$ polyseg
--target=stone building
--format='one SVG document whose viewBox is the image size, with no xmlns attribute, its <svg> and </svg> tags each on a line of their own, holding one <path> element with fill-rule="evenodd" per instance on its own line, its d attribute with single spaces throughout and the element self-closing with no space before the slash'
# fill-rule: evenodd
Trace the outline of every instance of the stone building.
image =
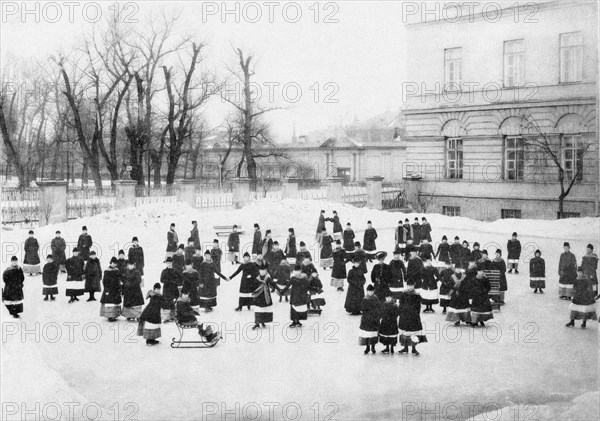
<svg viewBox="0 0 600 421">
<path fill-rule="evenodd" d="M 506 3 L 507 9 L 497 9 L 501 3 L 494 2 L 495 8 L 487 7 L 485 2 L 472 13 L 438 10 L 437 16 L 416 14 L 407 25 L 407 78 L 403 94 L 403 112 L 407 130 L 402 142 L 407 147 L 402 161 L 403 173 L 412 190 L 429 199 L 427 211 L 490 220 L 502 218 L 556 218 L 560 191 L 558 167 L 551 156 L 534 145 L 535 141 L 547 139 L 552 152 L 565 171 L 566 185 L 582 171 L 565 202 L 566 216 L 592 216 L 596 215 L 599 190 L 599 159 L 597 122 L 598 18 L 597 1 L 573 0 L 528 3 Z"/>
</svg>

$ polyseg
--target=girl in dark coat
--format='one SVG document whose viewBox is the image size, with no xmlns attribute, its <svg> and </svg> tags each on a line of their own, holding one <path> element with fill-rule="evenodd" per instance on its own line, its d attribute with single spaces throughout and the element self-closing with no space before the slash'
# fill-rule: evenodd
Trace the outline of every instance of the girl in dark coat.
<svg viewBox="0 0 600 421">
<path fill-rule="evenodd" d="M 84 270 L 85 280 L 85 287 L 84 292 L 89 293 L 89 297 L 87 301 L 96 301 L 95 296 L 95 292 L 100 292 L 102 287 L 100 287 L 102 276 L 102 271 L 99 259 L 97 259 L 96 252 L 92 250 L 90 254 L 89 259 L 86 265 Z"/>
<path fill-rule="evenodd" d="M 470 289 L 470 294 L 472 301 L 470 308 L 471 326 L 475 327 L 479 324 L 484 328 L 485 326 L 484 322 L 488 320 L 493 319 L 492 306 L 488 295 L 491 288 L 489 280 L 485 277 L 483 269 L 478 269 L 476 277 L 475 277 Z"/>
<path fill-rule="evenodd" d="M 312 261 L 312 257 L 310 251 L 307 250 L 305 243 L 302 241 L 298 244 L 300 245 L 300 249 L 298 251 L 296 255 L 295 264 L 297 265 L 301 265 L 305 258 L 307 258 Z"/>
<path fill-rule="evenodd" d="M 133 245 L 128 252 L 128 260 L 134 262 L 136 268 L 140 273 L 141 276 L 144 276 L 144 255 L 143 248 L 139 244 L 138 237 L 133 237 L 132 241 Z"/>
<path fill-rule="evenodd" d="M 83 225 L 82 229 L 82 233 L 78 239 L 77 247 L 80 253 L 80 257 L 86 262 L 89 258 L 90 252 L 93 242 L 92 238 L 87 232 L 87 227 Z"/>
<path fill-rule="evenodd" d="M 307 305 L 307 301 L 310 285 L 310 283 L 306 274 L 302 273 L 300 266 L 296 265 L 290 279 L 290 284 L 285 288 L 290 289 L 290 317 L 292 321 L 291 327 L 302 327 L 300 320 L 306 320 L 308 310 Z"/>
<path fill-rule="evenodd" d="M 499 288 L 500 293 L 499 304 L 505 304 L 505 291 L 507 291 L 506 267 L 506 263 L 502 258 L 502 253 L 501 249 L 496 249 L 496 257 L 492 260 L 491 269 L 500 271 Z"/>
<path fill-rule="evenodd" d="M 120 273 L 124 273 L 127 268 L 127 259 L 125 258 L 125 254 L 124 250 L 119 250 L 118 255 L 118 259 L 117 267 Z"/>
<path fill-rule="evenodd" d="M 397 344 L 398 340 L 398 321 L 399 309 L 394 299 L 390 293 L 385 299 L 385 301 L 382 306 L 380 330 L 379 331 L 379 342 L 386 346 L 382 353 L 394 353 L 394 348 Z"/>
<path fill-rule="evenodd" d="M 365 230 L 363 242 L 364 248 L 365 251 L 369 252 L 377 250 L 376 244 L 375 240 L 376 240 L 378 236 L 376 230 L 372 226 L 371 220 L 367 224 L 367 229 Z"/>
<path fill-rule="evenodd" d="M 361 307 L 361 303 L 364 297 L 364 286 L 366 282 L 365 273 L 360 267 L 362 261 L 356 257 L 353 260 L 353 267 L 349 270 L 347 279 L 348 283 L 348 288 L 345 303 L 345 310 L 352 315 L 356 315 L 360 314 Z"/>
<path fill-rule="evenodd" d="M 450 302 L 450 296 L 454 283 L 452 279 L 454 272 L 451 262 L 446 260 L 446 266 L 440 273 L 440 279 L 441 283 L 439 293 L 440 305 L 443 309 L 442 314 L 446 314 L 448 306 Z"/>
<path fill-rule="evenodd" d="M 385 259 L 387 256 L 387 252 L 383 251 L 379 251 L 375 256 L 378 261 L 378 263 L 373 266 L 371 273 L 371 281 L 375 288 L 375 295 L 381 302 L 385 302 L 385 297 L 390 294 L 389 286 L 392 276 L 390 267 L 385 263 Z"/>
<path fill-rule="evenodd" d="M 320 239 L 320 266 L 325 269 L 333 267 L 332 246 L 333 240 L 332 236 L 328 234 L 327 230 L 324 228 L 321 234 Z"/>
<path fill-rule="evenodd" d="M 166 260 L 166 268 L 161 273 L 160 281 L 163 285 L 163 296 L 161 308 L 161 318 L 164 324 L 165 323 L 175 320 L 175 303 L 179 296 L 180 287 L 183 287 L 183 281 L 182 274 L 172 268 L 172 258 L 168 257 Z"/>
<path fill-rule="evenodd" d="M 290 259 L 295 259 L 290 263 L 296 264 L 295 260 L 297 252 L 296 242 L 296 238 L 294 230 L 294 228 L 289 228 L 288 230 L 289 234 L 287 239 L 286 242 L 286 246 L 284 252 L 287 258 Z"/>
<path fill-rule="evenodd" d="M 175 252 L 172 256 L 172 267 L 180 273 L 182 273 L 185 268 L 185 251 L 184 253 L 185 248 L 183 244 L 180 244 L 177 248 Z"/>
<path fill-rule="evenodd" d="M 455 268 L 452 277 L 453 286 L 450 295 L 450 300 L 446 317 L 446 321 L 455 322 L 454 325 L 458 326 L 461 322 L 470 323 L 470 314 L 469 291 L 465 275 L 462 268 Z"/>
<path fill-rule="evenodd" d="M 123 306 L 122 315 L 129 321 L 135 320 L 141 316 L 144 303 L 144 298 L 141 286 L 141 276 L 139 272 L 135 267 L 134 262 L 128 262 L 128 266 L 126 270 L 122 275 L 123 285 Z"/>
<path fill-rule="evenodd" d="M 413 240 L 414 235 L 413 234 L 412 226 L 409 221 L 406 217 L 403 224 L 404 231 L 404 235 L 403 240 L 405 240 L 400 242 L 408 243 L 408 240 Z"/>
<path fill-rule="evenodd" d="M 282 259 L 279 265 L 275 274 L 275 278 L 277 286 L 277 290 L 279 294 L 279 302 L 281 302 L 283 297 L 285 297 L 285 301 L 289 303 L 289 289 L 287 289 L 288 284 L 289 285 L 291 274 L 292 269 L 287 259 Z"/>
<path fill-rule="evenodd" d="M 507 244 L 507 248 L 508 256 L 507 254 L 508 266 L 508 273 L 511 273 L 514 268 L 515 274 L 518 274 L 518 265 L 521 253 L 521 244 L 517 237 L 517 233 L 513 231 L 512 237 Z"/>
<path fill-rule="evenodd" d="M 417 294 L 411 281 L 407 281 L 406 288 L 402 294 L 399 301 L 399 312 L 398 325 L 400 337 L 400 344 L 404 347 L 397 354 L 407 354 L 409 345 L 412 347 L 412 353 L 416 356 L 420 355 L 416 348 L 417 344 L 421 342 L 427 342 L 427 338 L 422 332 L 422 325 L 420 315 L 421 297 Z"/>
<path fill-rule="evenodd" d="M 442 237 L 442 241 L 439 245 L 437 250 L 435 254 L 435 258 L 440 262 L 445 262 L 450 261 L 450 246 L 447 241 L 447 237 L 445 235 Z"/>
<path fill-rule="evenodd" d="M 473 245 L 473 250 L 471 251 L 470 258 L 471 261 L 478 262 L 482 257 L 482 253 L 480 250 L 480 244 L 477 242 L 476 241 Z"/>
<path fill-rule="evenodd" d="M 345 251 L 350 252 L 354 251 L 354 244 L 355 234 L 351 227 L 351 223 L 347 223 L 346 227 L 343 233 L 343 247 Z"/>
<path fill-rule="evenodd" d="M 43 287 L 42 294 L 45 296 L 44 301 L 55 300 L 54 295 L 58 295 L 58 291 L 57 280 L 59 269 L 58 265 L 52 260 L 52 255 L 48 255 L 46 260 L 46 264 L 44 265 L 42 275 Z"/>
<path fill-rule="evenodd" d="M 461 255 L 462 247 L 460 243 L 460 240 L 458 236 L 455 236 L 454 241 L 449 247 L 449 249 L 450 259 L 453 264 L 455 268 L 460 267 L 461 267 Z"/>
<path fill-rule="evenodd" d="M 4 287 L 2 290 L 2 299 L 5 306 L 11 315 L 15 318 L 20 318 L 19 314 L 23 312 L 23 304 L 24 296 L 23 292 L 24 274 L 22 269 L 18 265 L 18 260 L 16 256 L 11 257 L 11 266 L 3 272 L 3 279 Z"/>
<path fill-rule="evenodd" d="M 143 336 L 147 345 L 155 345 L 159 343 L 157 339 L 161 337 L 161 306 L 163 298 L 160 292 L 161 290 L 161 283 L 155 283 L 152 290 L 147 293 L 146 298 L 149 302 L 143 311 L 139 319 L 138 332 L 138 336 Z"/>
<path fill-rule="evenodd" d="M 422 221 L 420 231 L 421 236 L 421 240 L 426 239 L 431 243 L 432 239 L 431 234 L 432 229 L 431 226 L 425 217 L 422 217 Z"/>
<path fill-rule="evenodd" d="M 79 252 L 78 248 L 73 248 L 73 256 L 66 261 L 67 280 L 66 296 L 70 297 L 69 303 L 73 303 L 75 301 L 79 301 L 78 296 L 84 295 L 84 283 L 83 279 L 84 273 L 84 260 L 79 256 Z"/>
<path fill-rule="evenodd" d="M 469 244 L 466 240 L 462 242 L 462 247 L 460 250 L 460 267 L 461 267 L 466 270 L 468 267 L 469 262 L 471 254 L 471 251 L 469 247 Z"/>
<path fill-rule="evenodd" d="M 239 264 L 240 241 L 239 234 L 237 231 L 237 225 L 233 225 L 233 231 L 229 235 L 227 243 L 228 252 L 227 255 L 227 261 L 231 261 L 232 265 Z"/>
<path fill-rule="evenodd" d="M 192 262 L 192 268 L 197 271 L 199 272 L 200 270 L 201 265 L 204 260 L 203 254 L 202 253 L 201 248 L 196 248 L 191 260 Z"/>
<path fill-rule="evenodd" d="M 214 239 L 213 242 L 213 246 L 211 250 L 210 251 L 211 258 L 216 272 L 222 272 L 221 268 L 222 252 L 218 239 Z M 220 282 L 217 278 L 217 286 L 220 286 Z"/>
<path fill-rule="evenodd" d="M 196 251 L 196 247 L 194 245 L 193 239 L 188 237 L 188 241 L 187 245 L 184 249 L 184 263 L 192 259 Z"/>
<path fill-rule="evenodd" d="M 113 256 L 110 261 L 108 269 L 104 271 L 102 283 L 103 285 L 103 290 L 100 301 L 101 305 L 100 316 L 107 318 L 109 322 L 114 322 L 121 314 L 121 305 L 122 301 L 121 294 L 121 282 L 119 270 L 117 267 L 118 260 Z"/>
<path fill-rule="evenodd" d="M 204 258 L 204 262 L 201 264 L 200 275 L 200 287 L 199 291 L 200 307 L 205 308 L 207 312 L 212 311 L 217 305 L 217 296 L 218 292 L 217 289 L 218 285 L 214 275 L 229 282 L 229 278 L 225 277 L 221 272 L 217 271 L 212 261 L 211 255 L 210 251 L 206 250 Z"/>
<path fill-rule="evenodd" d="M 178 240 L 178 236 L 176 232 L 175 231 L 175 224 L 171 222 L 170 227 L 170 228 L 167 234 L 167 243 L 165 259 L 165 261 L 167 257 L 172 257 L 177 250 L 179 241 Z"/>
<path fill-rule="evenodd" d="M 426 238 L 423 238 L 421 244 L 419 247 L 419 257 L 423 260 L 429 259 L 433 259 L 434 254 L 433 247 L 428 241 Z"/>
<path fill-rule="evenodd" d="M 400 250 L 396 249 L 393 254 L 393 258 L 389 265 L 391 273 L 391 281 L 389 287 L 392 296 L 395 300 L 399 299 L 400 295 L 404 288 L 404 281 L 406 277 L 406 268 L 402 259 L 402 254 Z"/>
<path fill-rule="evenodd" d="M 417 255 L 417 250 L 412 248 L 411 252 L 411 256 L 408 261 L 407 268 L 407 275 L 406 277 L 407 281 L 411 281 L 418 293 L 422 286 L 422 281 L 423 271 L 424 265 L 422 261 Z"/>
<path fill-rule="evenodd" d="M 286 259 L 286 257 L 283 251 L 279 246 L 278 241 L 273 241 L 273 248 L 268 256 L 267 261 L 269 269 L 269 273 L 273 279 L 277 272 L 278 268 L 282 261 Z"/>
<path fill-rule="evenodd" d="M 575 320 L 582 320 L 581 328 L 586 328 L 586 320 L 597 320 L 595 295 L 592 289 L 591 283 L 588 277 L 584 274 L 582 266 L 577 269 L 577 277 L 574 283 L 574 295 L 570 307 L 570 322 L 565 326 L 573 328 Z"/>
<path fill-rule="evenodd" d="M 434 313 L 432 306 L 434 304 L 438 304 L 439 300 L 438 287 L 438 282 L 440 281 L 440 277 L 438 269 L 432 266 L 432 261 L 430 257 L 425 262 L 422 274 L 423 281 L 419 293 L 422 299 L 421 303 L 425 304 L 424 312 L 429 313 Z"/>
<path fill-rule="evenodd" d="M 263 265 L 259 267 L 259 276 L 256 278 L 257 286 L 252 295 L 254 302 L 255 325 L 251 329 L 257 329 L 260 327 L 266 327 L 266 323 L 269 323 L 273 321 L 273 312 L 272 308 L 273 304 L 271 294 L 271 288 L 276 288 L 274 283 L 268 273 L 268 265 Z"/>
<path fill-rule="evenodd" d="M 541 251 L 536 249 L 535 256 L 530 261 L 529 267 L 530 277 L 530 288 L 532 288 L 534 293 L 538 292 L 543 293 L 543 289 L 545 288 L 545 260 L 541 256 Z"/>
<path fill-rule="evenodd" d="M 256 278 L 258 277 L 259 273 L 258 266 L 250 260 L 251 256 L 247 251 L 243 256 L 243 263 L 238 268 L 230 277 L 231 280 L 236 277 L 239 273 L 242 273 L 242 277 L 240 283 L 238 305 L 235 309 L 235 311 L 241 311 L 243 306 L 247 306 L 248 310 L 250 310 L 253 303 L 253 299 L 252 294 L 258 286 Z"/>
<path fill-rule="evenodd" d="M 574 293 L 573 286 L 574 282 L 577 277 L 577 264 L 575 256 L 570 250 L 570 244 L 566 241 L 563 246 L 564 251 L 561 255 L 559 261 L 559 267 L 558 271 L 559 277 L 559 297 L 562 299 L 571 299 Z"/>
<path fill-rule="evenodd" d="M 65 266 L 66 260 L 66 253 L 65 255 L 66 248 L 66 244 L 64 240 L 61 236 L 61 232 L 56 230 L 55 237 L 51 242 L 51 247 L 53 259 L 54 263 L 55 263 L 59 266 L 59 270 L 64 273 L 66 270 Z"/>
<path fill-rule="evenodd" d="M 29 235 L 24 244 L 24 248 L 25 254 L 23 262 L 23 271 L 31 276 L 41 273 L 40 267 L 39 248 L 39 244 L 37 240 L 34 236 L 34 231 L 30 230 Z"/>
<path fill-rule="evenodd" d="M 361 248 L 361 245 L 359 241 L 355 242 L 355 249 L 353 253 L 352 254 L 352 260 L 357 259 L 360 263 L 360 268 L 363 272 L 365 275 L 368 271 L 367 266 L 367 260 L 371 261 L 370 255 L 367 254 L 366 251 Z"/>
<path fill-rule="evenodd" d="M 422 238 L 421 235 L 421 226 L 417 217 L 415 217 L 414 221 L 411 225 L 412 234 L 412 238 L 414 246 L 417 247 L 419 246 Z"/>
<path fill-rule="evenodd" d="M 593 252 L 594 248 L 592 244 L 588 244 L 587 247 L 586 254 L 582 258 L 581 266 L 582 266 L 584 273 L 589 279 L 592 285 L 593 291 L 597 293 L 598 289 L 598 281 L 597 272 L 599 259 L 597 255 Z"/>
<path fill-rule="evenodd" d="M 378 341 L 382 306 L 381 302 L 374 294 L 374 286 L 370 284 L 367 288 L 367 295 L 361 300 L 361 320 L 359 329 L 359 345 L 366 346 L 364 353 L 366 355 L 370 350 L 373 354 L 376 353 L 375 346 Z"/>
<path fill-rule="evenodd" d="M 189 291 L 190 302 L 193 309 L 199 312 L 200 304 L 199 291 L 201 280 L 199 272 L 194 269 L 193 268 L 190 261 L 187 261 L 185 269 L 181 275 L 183 282 L 182 289 Z"/>
<path fill-rule="evenodd" d="M 252 249 L 252 253 L 253 255 L 257 255 L 262 253 L 262 234 L 259 226 L 256 222 L 254 225 L 253 244 Z"/>
<path fill-rule="evenodd" d="M 330 285 L 337 288 L 337 291 L 344 291 L 344 282 L 347 276 L 346 266 L 347 258 L 346 254 L 346 250 L 342 248 L 340 240 L 336 240 L 335 248 L 332 254 L 333 258 L 333 264 Z"/>
<path fill-rule="evenodd" d="M 323 306 L 327 303 L 323 297 L 323 285 L 316 271 L 311 274 L 309 281 L 310 306 L 314 309 L 319 311 L 320 315 L 321 306 Z"/>
<path fill-rule="evenodd" d="M 325 227 L 325 220 L 326 222 L 325 214 L 325 210 L 321 210 L 318 221 L 316 230 L 315 241 L 320 242 L 320 237 L 322 232 Z"/>
<path fill-rule="evenodd" d="M 190 232 L 190 238 L 192 239 L 194 247 L 197 248 L 201 248 L 201 244 L 199 236 L 198 224 L 196 220 L 192 221 L 193 228 Z"/>
<path fill-rule="evenodd" d="M 335 240 L 341 240 L 342 238 L 342 232 L 343 230 L 337 211 L 333 210 L 333 217 L 327 219 L 333 223 L 333 231 L 332 229 L 334 241 Z"/>
</svg>

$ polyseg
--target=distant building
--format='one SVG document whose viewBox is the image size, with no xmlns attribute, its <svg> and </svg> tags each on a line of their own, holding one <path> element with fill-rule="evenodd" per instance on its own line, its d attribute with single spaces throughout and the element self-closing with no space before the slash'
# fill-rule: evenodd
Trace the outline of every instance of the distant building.
<svg viewBox="0 0 600 421">
<path fill-rule="evenodd" d="M 477 11 L 474 15 L 407 23 L 408 75 L 403 101 L 406 132 L 402 140 L 406 147 L 402 162 L 403 174 L 410 182 L 411 188 L 430 200 L 428 211 L 491 220 L 502 218 L 557 218 L 559 189 L 557 167 L 550 157 L 528 146 L 536 132 L 528 122 L 534 122 L 551 141 L 569 180 L 582 167 L 581 182 L 574 186 L 564 205 L 568 216 L 594 216 L 599 184 L 599 160 L 597 127 L 598 9 L 596 0 L 564 0 L 529 3 L 505 3 L 511 6 L 496 13 Z"/>
</svg>

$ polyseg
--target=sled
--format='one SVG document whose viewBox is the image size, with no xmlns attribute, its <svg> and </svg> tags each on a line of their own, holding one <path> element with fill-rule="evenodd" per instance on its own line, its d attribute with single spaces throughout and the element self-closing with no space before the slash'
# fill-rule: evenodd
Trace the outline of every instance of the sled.
<svg viewBox="0 0 600 421">
<path fill-rule="evenodd" d="M 500 292 L 500 270 L 487 270 L 483 272 L 488 280 L 489 280 L 491 289 L 488 294 L 491 301 L 492 310 L 500 311 L 501 305 L 499 302 L 501 297 Z"/>
<path fill-rule="evenodd" d="M 322 309 L 308 309 L 307 312 L 308 315 L 315 315 L 320 316 L 322 311 Z"/>
<path fill-rule="evenodd" d="M 215 346 L 221 338 L 220 332 L 217 332 L 215 338 L 211 341 L 207 341 L 203 336 L 198 336 L 198 340 L 192 341 L 184 341 L 183 337 L 185 330 L 193 329 L 197 331 L 198 325 L 196 324 L 181 324 L 177 321 L 176 324 L 180 333 L 179 339 L 175 338 L 172 338 L 171 347 L 175 349 L 186 348 L 211 348 Z"/>
</svg>

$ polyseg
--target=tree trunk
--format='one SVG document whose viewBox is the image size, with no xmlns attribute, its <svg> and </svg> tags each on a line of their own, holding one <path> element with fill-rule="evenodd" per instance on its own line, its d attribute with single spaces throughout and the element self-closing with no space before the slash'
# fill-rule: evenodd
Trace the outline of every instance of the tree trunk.
<svg viewBox="0 0 600 421">
<path fill-rule="evenodd" d="M 12 165 L 14 165 L 18 179 L 20 189 L 26 188 L 28 186 L 26 182 L 26 170 L 21 160 L 18 152 L 15 148 L 13 144 L 12 140 L 9 134 L 8 127 L 5 119 L 4 110 L 4 104 L 0 102 L 0 131 L 2 134 L 3 139 L 7 155 Z"/>
</svg>

